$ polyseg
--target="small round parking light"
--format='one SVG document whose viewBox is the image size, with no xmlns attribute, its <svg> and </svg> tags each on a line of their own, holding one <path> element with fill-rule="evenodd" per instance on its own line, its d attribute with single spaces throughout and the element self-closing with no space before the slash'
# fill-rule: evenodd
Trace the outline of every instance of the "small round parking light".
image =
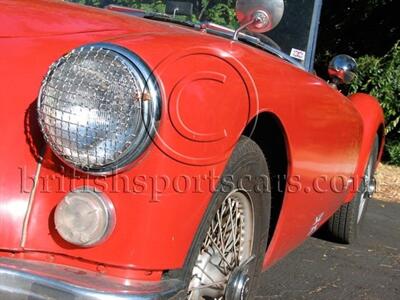
<svg viewBox="0 0 400 300">
<path fill-rule="evenodd" d="M 90 189 L 78 189 L 68 194 L 58 205 L 56 209 L 54 218 L 56 229 L 63 239 L 72 244 L 82 247 L 91 247 L 99 244 L 105 241 L 109 236 L 113 230 L 115 225 L 115 215 L 114 208 L 111 201 L 105 195 Z"/>
</svg>

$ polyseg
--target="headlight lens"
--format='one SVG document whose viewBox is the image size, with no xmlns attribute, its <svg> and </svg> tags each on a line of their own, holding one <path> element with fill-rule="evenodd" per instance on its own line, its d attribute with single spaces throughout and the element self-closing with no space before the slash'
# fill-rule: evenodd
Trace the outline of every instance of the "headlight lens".
<svg viewBox="0 0 400 300">
<path fill-rule="evenodd" d="M 126 49 L 111 44 L 94 44 L 77 49 L 68 54 L 52 65 L 48 74 L 42 85 L 38 106 L 40 124 L 45 137 L 54 152 L 68 164 L 85 172 L 92 173 L 110 173 L 129 164 L 139 156 L 149 144 L 160 116 L 160 108 L 161 104 L 158 86 L 150 70 L 141 59 Z"/>
<path fill-rule="evenodd" d="M 54 218 L 56 229 L 63 239 L 72 244 L 84 247 L 94 246 L 104 241 L 111 233 L 115 224 L 115 214 L 113 206 L 110 200 L 103 195 L 93 190 L 87 189 L 78 189 L 67 195 L 58 205 L 56 209 Z"/>
</svg>

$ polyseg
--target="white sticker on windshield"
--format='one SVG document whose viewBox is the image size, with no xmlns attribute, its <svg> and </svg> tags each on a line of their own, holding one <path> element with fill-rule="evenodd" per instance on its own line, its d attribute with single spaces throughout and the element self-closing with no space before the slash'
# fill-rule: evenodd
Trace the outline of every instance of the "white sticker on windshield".
<svg viewBox="0 0 400 300">
<path fill-rule="evenodd" d="M 291 57 L 304 61 L 306 56 L 306 52 L 304 51 L 293 48 L 292 49 L 290 55 Z"/>
</svg>

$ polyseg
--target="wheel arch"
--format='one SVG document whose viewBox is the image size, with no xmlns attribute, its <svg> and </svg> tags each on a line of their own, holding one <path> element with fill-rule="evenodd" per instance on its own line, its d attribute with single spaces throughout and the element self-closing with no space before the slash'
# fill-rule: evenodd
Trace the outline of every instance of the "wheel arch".
<svg viewBox="0 0 400 300">
<path fill-rule="evenodd" d="M 251 120 L 243 131 L 242 135 L 246 136 L 251 139 L 260 147 L 263 152 L 267 162 L 270 174 L 271 194 L 271 211 L 268 238 L 268 246 L 272 238 L 275 231 L 284 202 L 289 163 L 289 150 L 285 130 L 279 118 L 274 114 L 270 112 L 262 112 Z"/>
<path fill-rule="evenodd" d="M 354 172 L 353 177 L 356 182 L 361 182 L 360 180 L 364 174 L 368 161 L 371 149 L 377 135 L 379 139 L 379 153 L 377 163 L 378 164 L 382 155 L 385 138 L 385 130 L 384 113 L 377 99 L 369 95 L 361 93 L 358 93 L 348 97 L 360 115 L 363 123 L 363 131 L 361 145 L 357 166 Z M 355 187 L 347 196 L 345 199 L 346 203 L 350 202 L 353 198 L 358 187 Z"/>
<path fill-rule="evenodd" d="M 383 153 L 385 142 L 385 126 L 382 122 L 379 127 L 377 133 L 379 141 L 379 147 L 378 158 L 378 162 L 380 161 Z"/>
</svg>

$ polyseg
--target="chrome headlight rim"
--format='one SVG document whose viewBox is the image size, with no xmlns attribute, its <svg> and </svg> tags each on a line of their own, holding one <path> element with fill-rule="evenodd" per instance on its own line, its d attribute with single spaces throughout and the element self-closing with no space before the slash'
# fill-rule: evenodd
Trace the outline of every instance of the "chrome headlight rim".
<svg viewBox="0 0 400 300">
<path fill-rule="evenodd" d="M 109 43 L 92 43 L 74 49 L 70 52 L 62 57 L 50 66 L 49 70 L 42 83 L 39 93 L 37 104 L 38 117 L 41 130 L 47 143 L 53 151 L 56 156 L 69 167 L 83 173 L 96 176 L 108 176 L 117 174 L 131 168 L 140 158 L 144 154 L 156 135 L 161 118 L 162 102 L 161 86 L 151 69 L 142 58 L 130 50 L 120 45 Z M 143 125 L 140 130 L 137 142 L 133 143 L 137 147 L 132 147 L 123 157 L 109 164 L 99 167 L 81 167 L 68 160 L 67 158 L 61 155 L 51 147 L 51 141 L 49 136 L 46 132 L 43 117 L 41 117 L 41 112 L 43 92 L 48 82 L 52 75 L 62 63 L 64 63 L 70 53 L 73 53 L 88 48 L 93 49 L 101 49 L 111 51 L 123 58 L 128 65 L 130 70 L 136 75 L 142 89 L 142 96 L 140 100 L 142 121 Z"/>
</svg>

